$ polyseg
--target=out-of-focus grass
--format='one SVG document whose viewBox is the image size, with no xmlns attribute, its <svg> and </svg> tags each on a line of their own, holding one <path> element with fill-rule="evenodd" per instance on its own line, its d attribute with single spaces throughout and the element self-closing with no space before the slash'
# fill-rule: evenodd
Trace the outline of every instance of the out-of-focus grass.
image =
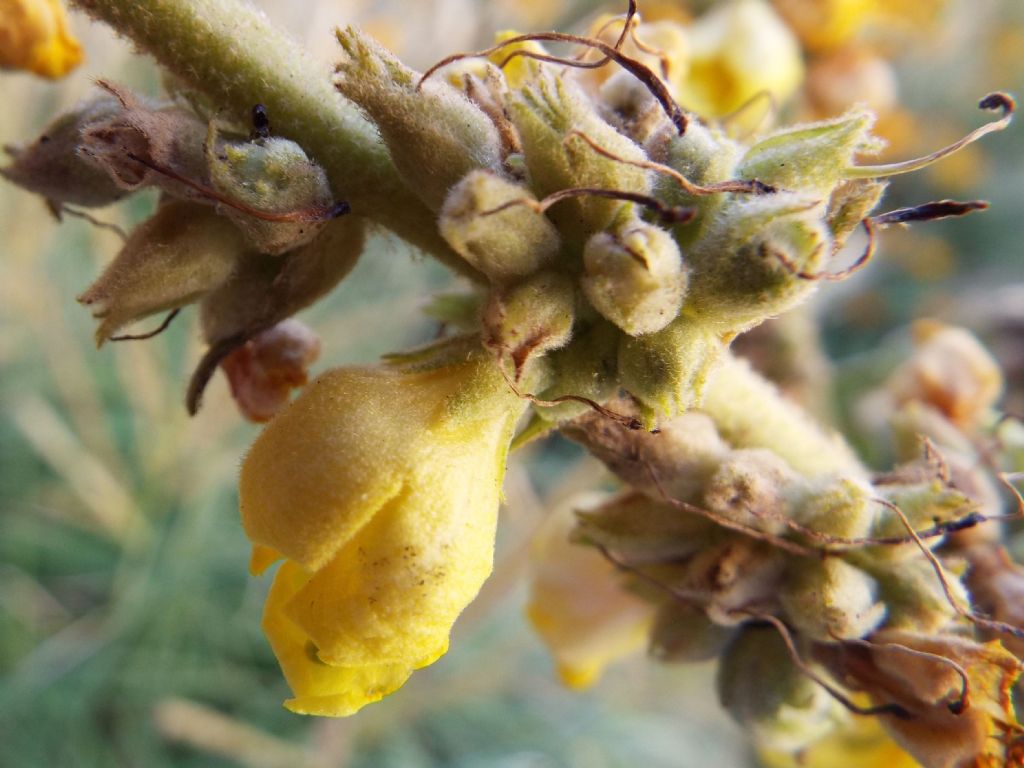
<svg viewBox="0 0 1024 768">
<path fill-rule="evenodd" d="M 1 766 L 501 766 L 736 766 L 745 762 L 746 748 L 713 703 L 711 669 L 655 666 L 638 661 L 612 671 L 593 694 L 570 694 L 555 684 L 548 660 L 521 615 L 527 541 L 543 512 L 540 497 L 557 496 L 594 478 L 594 468 L 569 469 L 579 454 L 559 443 L 532 449 L 511 470 L 495 575 L 457 626 L 449 656 L 416 675 L 402 692 L 345 721 L 318 721 L 291 715 L 279 707 L 288 692 L 257 624 L 268 581 L 247 576 L 248 546 L 239 526 L 234 485 L 238 460 L 256 430 L 241 423 L 221 381 L 214 382 L 200 417 L 188 420 L 181 402 L 184 383 L 200 349 L 190 312 L 154 341 L 93 348 L 92 321 L 74 299 L 118 246 L 116 236 L 73 219 L 57 227 L 38 199 L 0 186 L 0 748 Z M 948 239 L 957 255 L 942 284 L 921 283 L 920 253 L 910 244 L 905 262 L 884 257 L 831 316 L 833 347 L 842 353 L 865 347 L 894 324 L 920 312 L 925 290 L 955 294 L 981 280 L 1020 279 L 1020 221 L 1024 220 L 1024 140 L 1018 127 L 984 145 L 989 169 L 978 184 L 955 192 L 992 199 L 992 212 L 951 225 L 930 225 L 925 236 Z M 417 314 L 431 288 L 444 288 L 450 279 L 432 263 L 413 260 L 397 242 L 380 237 L 352 275 L 329 300 L 303 315 L 324 337 L 323 366 L 372 359 L 430 336 Z M 0 79 L 0 142 L 31 136 L 57 110 L 86 94 L 89 76 L 111 76 L 145 92 L 156 93 L 158 74 L 100 28 L 82 24 L 89 60 L 86 70 L 57 86 L 9 75 Z M 1011 34 L 1024 35 L 1020 5 L 991 3 L 1010 22 L 996 26 L 1009 38 L 985 53 L 990 68 L 966 74 L 951 66 L 936 78 L 936 60 L 912 62 L 907 72 L 916 107 L 962 115 L 962 127 L 977 123 L 969 104 L 989 87 L 1012 87 L 1024 81 Z M 412 24 L 391 26 L 397 46 L 419 45 L 412 62 L 421 66 L 436 54 L 476 45 L 503 13 L 530 11 L 517 23 L 546 26 L 577 14 L 586 3 L 484 3 L 471 0 L 440 0 L 407 11 L 460 21 L 442 36 Z M 329 25 L 359 18 L 387 34 L 389 18 L 370 2 L 320 3 L 270 9 L 299 35 L 315 31 L 313 50 L 329 58 Z M 899 182 L 893 205 L 947 195 L 941 177 Z M 857 301 L 870 294 L 888 310 L 885 326 L 852 326 Z M 98 215 L 125 225 L 146 216 L 154 201 L 146 197 Z"/>
</svg>

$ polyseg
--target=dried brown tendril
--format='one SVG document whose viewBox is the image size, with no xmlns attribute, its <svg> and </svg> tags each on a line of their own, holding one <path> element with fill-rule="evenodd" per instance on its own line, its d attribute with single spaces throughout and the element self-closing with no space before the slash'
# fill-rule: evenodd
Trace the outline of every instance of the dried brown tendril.
<svg viewBox="0 0 1024 768">
<path fill-rule="evenodd" d="M 598 197 L 636 203 L 653 211 L 658 219 L 664 224 L 685 224 L 693 220 L 697 214 L 697 209 L 681 206 L 669 206 L 650 196 L 630 191 L 585 187 L 562 189 L 538 201 L 528 198 L 519 198 L 508 201 L 494 208 L 481 212 L 481 216 L 494 215 L 518 205 L 524 205 L 539 213 L 543 213 L 552 206 L 564 200 L 582 197 Z"/>
<path fill-rule="evenodd" d="M 453 54 L 439 61 L 424 72 L 417 85 L 418 90 L 427 79 L 440 69 L 452 63 L 469 58 L 480 58 L 487 57 L 508 47 L 526 42 L 560 42 L 586 46 L 601 52 L 605 58 L 596 62 L 583 62 L 576 59 L 559 57 L 526 50 L 516 50 L 504 58 L 498 66 L 503 69 L 513 59 L 520 57 L 577 68 L 592 69 L 613 61 L 640 81 L 660 104 L 679 134 L 684 134 L 689 120 L 672 97 L 666 85 L 655 72 L 639 61 L 624 54 L 616 47 L 593 38 L 556 32 L 526 34 L 513 37 L 491 47 L 480 51 Z M 635 3 L 631 1 L 631 10 L 635 10 Z M 623 34 L 627 32 L 628 24 L 624 29 Z"/>
<path fill-rule="evenodd" d="M 142 334 L 124 334 L 110 337 L 109 341 L 116 342 L 146 340 L 154 338 L 164 332 L 181 311 L 179 306 L 168 313 L 168 314 L 156 329 Z"/>
<path fill-rule="evenodd" d="M 808 272 L 799 268 L 786 254 L 776 249 L 764 249 L 764 255 L 775 258 L 786 270 L 799 279 L 810 281 L 827 281 L 834 282 L 844 280 L 865 267 L 872 259 L 876 251 L 877 246 L 875 224 L 871 218 L 863 218 L 861 223 L 868 237 L 867 243 L 863 252 L 851 265 L 837 272 Z"/>
<path fill-rule="evenodd" d="M 574 129 L 567 134 L 562 143 L 567 143 L 573 137 L 579 138 L 598 154 L 609 159 L 628 165 L 656 172 L 672 178 L 685 193 L 695 196 L 702 196 L 723 193 L 769 194 L 778 191 L 775 187 L 756 180 L 732 180 L 706 185 L 696 185 L 672 167 L 655 162 L 626 159 L 604 148 L 582 131 Z"/>
</svg>

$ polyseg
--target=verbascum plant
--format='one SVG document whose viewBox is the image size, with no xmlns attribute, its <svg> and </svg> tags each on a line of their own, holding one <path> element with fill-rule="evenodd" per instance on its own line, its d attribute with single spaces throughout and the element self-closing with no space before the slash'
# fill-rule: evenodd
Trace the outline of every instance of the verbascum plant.
<svg viewBox="0 0 1024 768">
<path fill-rule="evenodd" d="M 495 46 L 416 73 L 357 28 L 337 31 L 341 57 L 333 81 L 252 9 L 233 0 L 80 0 L 79 5 L 131 38 L 177 77 L 179 98 L 152 103 L 111 84 L 19 149 L 2 173 L 54 207 L 102 205 L 152 186 L 162 192 L 159 206 L 81 299 L 100 320 L 100 343 L 140 318 L 197 303 L 207 348 L 188 387 L 187 405 L 195 413 L 209 378 L 222 368 L 245 416 L 269 423 L 245 459 L 241 474 L 242 523 L 254 546 L 251 570 L 260 574 L 279 560 L 263 624 L 295 696 L 285 705 L 299 713 L 346 716 L 392 692 L 446 651 L 451 627 L 490 573 L 503 474 L 509 448 L 557 432 L 585 446 L 623 485 L 572 521 L 564 511 L 538 546 L 530 614 L 568 683 L 579 688 L 596 680 L 604 666 L 646 641 L 655 657 L 669 663 L 719 658 L 718 692 L 724 706 L 764 749 L 792 755 L 842 735 L 853 715 L 877 718 L 890 736 L 928 767 L 1006 761 L 1019 751 L 1021 729 L 1008 696 L 1021 662 L 994 637 L 1018 637 L 995 537 L 964 538 L 963 533 L 1002 514 L 1002 498 L 984 507 L 978 491 L 1005 477 L 969 464 L 971 437 L 1002 422 L 993 409 L 999 374 L 982 349 L 953 331 L 921 330 L 922 346 L 888 384 L 892 437 L 926 434 L 889 474 L 873 475 L 843 438 L 816 422 L 728 350 L 736 337 L 870 263 L 881 228 L 979 211 L 984 203 L 941 201 L 875 214 L 888 178 L 923 167 L 1008 124 L 1015 104 L 1007 94 L 989 94 L 979 106 L 1002 114 L 962 140 L 923 158 L 873 166 L 863 159 L 879 149 L 869 110 L 735 139 L 711 120 L 765 87 L 784 99 L 800 81 L 800 65 L 787 32 L 759 0 L 724 3 L 690 28 L 641 24 L 635 4 L 588 35 L 501 33 Z M 368 223 L 386 227 L 465 277 L 470 287 L 429 310 L 450 330 L 429 347 L 387 357 L 378 367 L 338 367 L 305 384 L 319 347 L 315 335 L 289 318 L 342 281 L 363 252 Z M 986 607 L 971 603 L 962 564 L 985 564 Z M 569 43 L 577 55 L 555 56 L 546 43 Z"/>
</svg>

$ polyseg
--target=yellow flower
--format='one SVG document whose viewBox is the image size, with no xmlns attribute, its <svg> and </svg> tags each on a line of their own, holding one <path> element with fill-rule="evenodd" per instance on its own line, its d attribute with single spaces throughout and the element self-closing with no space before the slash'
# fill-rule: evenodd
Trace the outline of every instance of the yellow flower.
<svg viewBox="0 0 1024 768">
<path fill-rule="evenodd" d="M 277 572 L 262 623 L 295 696 L 284 705 L 297 713 L 345 716 L 399 688 L 414 670 L 436 661 L 446 650 L 451 626 L 490 573 L 500 490 L 508 446 L 523 404 L 511 391 L 492 360 L 479 353 L 468 355 L 417 365 L 337 369 L 321 376 L 261 433 L 242 467 L 240 488 L 243 525 L 254 543 L 253 570 L 259 573 L 280 556 L 288 559 Z"/>
<path fill-rule="evenodd" d="M 560 678 L 565 685 L 574 689 L 583 689 L 595 683 L 607 665 L 642 648 L 646 642 L 656 607 L 625 590 L 615 567 L 594 548 L 570 541 L 570 534 L 575 522 L 574 511 L 596 500 L 575 498 L 574 503 L 566 504 L 552 512 L 537 533 L 532 552 L 533 579 L 527 612 L 529 619 L 554 656 Z"/>
<path fill-rule="evenodd" d="M 65 11 L 58 0 L 0 0 L 0 68 L 26 70 L 48 78 L 58 78 L 64 76 L 80 63 L 82 56 L 81 46 L 69 31 Z"/>
<path fill-rule="evenodd" d="M 840 766 L 855 766 L 859 768 L 918 768 L 919 763 L 897 745 L 884 731 L 877 719 L 868 717 L 853 718 L 832 734 L 818 741 L 796 754 L 773 750 L 763 749 L 759 751 L 760 760 L 766 768 L 836 768 Z"/>
<path fill-rule="evenodd" d="M 735 0 L 719 5 L 689 27 L 691 46 L 690 68 L 679 89 L 680 101 L 684 107 L 706 118 L 719 117 L 737 109 L 757 94 L 768 91 L 778 103 L 785 101 L 801 84 L 804 72 L 800 50 L 796 39 L 770 6 L 760 0 Z"/>
</svg>

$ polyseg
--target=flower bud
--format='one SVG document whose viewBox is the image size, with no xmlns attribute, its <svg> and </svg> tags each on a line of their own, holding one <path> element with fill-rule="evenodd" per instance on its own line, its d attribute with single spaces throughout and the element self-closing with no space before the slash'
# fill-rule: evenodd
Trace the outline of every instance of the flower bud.
<svg viewBox="0 0 1024 768">
<path fill-rule="evenodd" d="M 908 540 L 904 544 L 882 546 L 872 550 L 873 556 L 881 558 L 903 559 L 920 553 L 918 545 L 909 538 L 907 523 L 917 531 L 968 516 L 978 506 L 960 490 L 934 477 L 926 481 L 906 484 L 888 484 L 879 488 L 885 499 L 900 509 L 902 516 L 889 507 L 881 506 L 872 530 L 872 536 L 880 538 L 903 538 Z M 939 537 L 927 541 L 929 546 L 937 546 L 943 540 Z"/>
<path fill-rule="evenodd" d="M 652 426 L 658 417 L 671 417 L 699 404 L 707 380 L 724 348 L 722 341 L 714 331 L 687 316 L 680 316 L 666 327 L 656 333 L 638 337 L 624 337 L 619 347 L 619 365 L 620 381 L 624 389 L 641 402 L 645 422 Z"/>
<path fill-rule="evenodd" d="M 793 516 L 801 526 L 825 535 L 851 539 L 863 538 L 870 534 L 879 513 L 879 507 L 872 499 L 874 492 L 869 484 L 840 476 L 840 478 L 824 478 L 817 487 L 809 490 L 805 498 L 795 507 Z"/>
<path fill-rule="evenodd" d="M 666 327 L 677 315 L 686 290 L 687 274 L 679 248 L 670 234 L 664 230 L 634 218 L 613 231 L 597 233 L 588 240 L 583 253 L 584 273 L 581 279 L 582 289 L 592 305 L 605 317 L 631 336 L 653 333 Z"/>
<path fill-rule="evenodd" d="M 599 154 L 580 137 L 567 137 L 571 131 L 579 131 L 610 154 L 627 161 L 642 161 L 646 159 L 642 150 L 610 125 L 598 114 L 596 107 L 574 83 L 552 73 L 551 68 L 545 68 L 534 83 L 513 94 L 510 104 L 510 115 L 520 135 L 528 169 L 531 189 L 540 197 L 569 188 L 598 188 L 646 194 L 649 188 L 648 174 L 645 170 Z M 549 215 L 563 233 L 575 240 L 582 240 L 592 233 L 606 229 L 627 203 L 594 197 L 568 200 L 552 208 Z"/>
<path fill-rule="evenodd" d="M 780 594 L 782 606 L 790 623 L 813 640 L 824 642 L 864 637 L 877 627 L 885 617 L 885 605 L 877 600 L 877 584 L 872 577 L 839 557 L 829 557 L 823 560 L 797 558 L 789 563 Z"/>
<path fill-rule="evenodd" d="M 255 336 L 225 358 L 220 364 L 228 378 L 232 396 L 246 418 L 254 422 L 268 422 L 288 401 L 292 390 L 307 383 L 309 366 L 319 357 L 321 345 L 318 336 L 304 324 L 294 319 L 287 319 Z"/>
<path fill-rule="evenodd" d="M 349 27 L 336 33 L 346 57 L 338 66 L 338 88 L 347 97 L 364 109 L 377 127 L 396 167 L 409 187 L 434 211 L 440 210 L 450 188 L 474 169 L 500 169 L 502 160 L 498 132 L 489 118 L 465 96 L 446 83 L 430 79 L 417 90 L 418 74 L 406 67 L 388 51 L 357 29 Z"/>
<path fill-rule="evenodd" d="M 162 204 L 153 215 L 134 230 L 122 249 L 101 275 L 77 300 L 90 307 L 94 317 L 102 321 L 96 331 L 97 343 L 101 344 L 122 326 L 152 314 L 186 305 L 225 283 L 246 255 L 246 246 L 239 231 L 227 220 L 208 207 L 188 202 L 171 200 Z"/>
<path fill-rule="evenodd" d="M 541 272 L 510 288 L 494 290 L 483 312 L 484 343 L 509 357 L 519 371 L 529 358 L 563 346 L 570 340 L 575 313 L 576 296 L 571 280 L 566 276 L 552 272 Z"/>
<path fill-rule="evenodd" d="M 782 638 L 774 627 L 745 627 L 728 648 L 719 665 L 717 679 L 718 694 L 722 704 L 739 725 L 750 732 L 759 745 L 793 753 L 828 733 L 835 726 L 835 712 L 838 706 L 824 689 L 796 667 Z"/>
<path fill-rule="evenodd" d="M 488 213 L 517 200 L 536 202 L 529 190 L 492 172 L 477 170 L 467 175 L 448 193 L 439 220 L 439 230 L 452 248 L 469 263 L 495 283 L 505 283 L 531 274 L 553 261 L 559 250 L 560 242 L 558 232 L 546 215 L 527 204 L 514 204 L 496 213 Z"/>
<path fill-rule="evenodd" d="M 311 161 L 299 145 L 287 139 L 275 137 L 255 141 L 239 142 L 219 141 L 212 129 L 207 141 L 208 174 L 213 188 L 230 200 L 264 213 L 279 214 L 310 212 L 302 221 L 286 222 L 268 221 L 229 205 L 219 206 L 219 210 L 238 226 L 253 249 L 261 253 L 278 255 L 312 241 L 331 218 L 329 213 L 334 201 L 324 170 Z"/>
<path fill-rule="evenodd" d="M 703 494 L 704 506 L 724 518 L 768 533 L 779 533 L 786 530 L 785 519 L 789 516 L 794 486 L 800 485 L 800 477 L 780 458 L 767 449 L 745 449 L 732 452 L 722 463 L 708 481 Z"/>
<path fill-rule="evenodd" d="M 856 111 L 840 118 L 809 125 L 786 128 L 761 140 L 747 151 L 737 169 L 741 178 L 756 179 L 779 188 L 818 198 L 826 198 L 843 178 L 846 170 L 852 166 L 855 154 L 874 151 L 879 148 L 878 141 L 870 136 L 870 131 L 874 122 L 874 115 L 866 111 Z"/>
<path fill-rule="evenodd" d="M 25 189 L 43 196 L 54 205 L 68 203 L 90 207 L 108 205 L 128 193 L 112 180 L 104 169 L 78 151 L 84 129 L 91 124 L 102 121 L 122 111 L 120 103 L 111 95 L 104 94 L 86 100 L 60 116 L 44 129 L 40 137 L 26 147 L 6 148 L 13 160 L 9 166 L 0 170 L 0 175 Z"/>
<path fill-rule="evenodd" d="M 30 71 L 38 75 L 52 79 L 63 77 L 82 61 L 82 48 L 70 32 L 66 15 L 60 0 L 7 0 L 3 5 L 0 22 L 0 69 L 17 69 Z"/>
<path fill-rule="evenodd" d="M 797 304 L 813 290 L 815 282 L 805 276 L 817 273 L 831 253 L 831 238 L 821 218 L 822 210 L 806 198 L 796 195 L 782 193 L 733 200 L 722 207 L 702 237 L 687 250 L 687 262 L 691 268 L 689 290 L 683 312 L 725 325 L 737 331 L 750 327 Z"/>
<path fill-rule="evenodd" d="M 878 585 L 878 596 L 885 605 L 887 612 L 884 627 L 888 629 L 902 629 L 929 634 L 939 631 L 957 616 L 956 610 L 945 594 L 932 564 L 922 556 L 894 562 L 860 554 L 849 559 L 875 579 Z M 967 594 L 959 578 L 943 566 L 943 575 L 952 592 L 953 599 L 963 606 L 968 604 Z"/>
<path fill-rule="evenodd" d="M 564 347 L 553 351 L 545 358 L 550 368 L 550 378 L 545 387 L 539 394 L 541 398 L 550 401 L 565 395 L 581 397 L 600 403 L 606 402 L 614 396 L 618 388 L 616 376 L 616 352 L 620 334 L 614 326 L 598 318 L 596 323 L 578 322 L 573 331 L 573 340 Z M 568 401 L 554 406 L 535 406 L 535 413 L 539 419 L 549 424 L 565 421 L 588 411 L 590 406 L 578 401 Z"/>
<path fill-rule="evenodd" d="M 736 631 L 713 623 L 702 610 L 670 600 L 658 610 L 650 633 L 649 654 L 658 661 L 670 663 L 690 663 L 707 661 L 718 658 Z"/>
</svg>

